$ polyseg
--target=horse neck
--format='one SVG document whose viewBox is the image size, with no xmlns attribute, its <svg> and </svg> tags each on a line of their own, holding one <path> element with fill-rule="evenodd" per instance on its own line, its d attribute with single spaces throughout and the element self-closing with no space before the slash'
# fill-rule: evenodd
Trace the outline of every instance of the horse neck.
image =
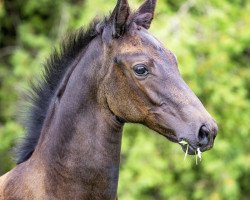
<svg viewBox="0 0 250 200">
<path fill-rule="evenodd" d="M 76 65 L 68 80 L 67 85 L 60 99 L 55 99 L 50 108 L 42 130 L 42 134 L 32 158 L 41 160 L 46 169 L 49 176 L 50 183 L 48 187 L 59 187 L 63 188 L 62 184 L 69 186 L 74 182 L 74 185 L 78 184 L 82 188 L 94 187 L 99 194 L 112 196 L 116 193 L 119 169 L 122 129 L 122 125 L 116 122 L 114 117 L 105 104 L 105 100 L 99 90 L 101 82 L 97 79 L 101 78 L 100 71 L 96 66 L 101 66 L 97 57 L 101 52 L 99 45 L 100 41 L 93 41 L 88 50 Z M 94 61 L 90 61 L 94 54 L 96 56 Z M 94 192 L 93 188 L 90 191 Z"/>
</svg>

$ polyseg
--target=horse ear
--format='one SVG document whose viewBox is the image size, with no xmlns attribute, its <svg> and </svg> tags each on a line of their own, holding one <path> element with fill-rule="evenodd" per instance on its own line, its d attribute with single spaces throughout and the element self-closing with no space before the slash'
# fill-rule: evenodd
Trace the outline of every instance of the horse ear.
<svg viewBox="0 0 250 200">
<path fill-rule="evenodd" d="M 125 30 L 126 30 L 127 22 L 130 12 L 129 4 L 128 4 L 127 0 L 118 0 L 116 6 L 113 11 L 109 20 L 111 22 L 112 28 L 112 36 L 116 38 L 117 38 L 124 34 Z"/>
<path fill-rule="evenodd" d="M 136 12 L 136 15 L 135 20 L 136 24 L 142 26 L 147 29 L 149 29 L 154 16 L 154 13 L 156 5 L 157 0 L 146 0 L 139 8 Z"/>
</svg>

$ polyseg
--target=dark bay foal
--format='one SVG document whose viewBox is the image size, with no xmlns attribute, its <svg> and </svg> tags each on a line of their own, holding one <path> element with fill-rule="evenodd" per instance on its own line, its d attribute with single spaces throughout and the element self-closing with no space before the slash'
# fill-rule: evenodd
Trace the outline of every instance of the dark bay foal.
<svg viewBox="0 0 250 200">
<path fill-rule="evenodd" d="M 189 154 L 194 154 L 198 147 L 202 152 L 212 147 L 217 131 L 217 125 L 198 99 L 182 79 L 178 70 L 175 56 L 147 31 L 153 18 L 156 0 L 148 0 L 135 12 L 131 13 L 127 0 L 118 0 L 116 7 L 110 16 L 102 21 L 95 22 L 86 30 L 79 31 L 63 44 L 61 53 L 52 55 L 46 67 L 44 81 L 34 88 L 33 105 L 30 112 L 26 138 L 20 148 L 17 164 L 15 168 L 0 178 L 0 199 L 71 199 L 112 200 L 116 199 L 119 170 L 122 129 L 125 122 L 138 123 L 143 124 L 176 143 L 184 140 L 189 143 Z"/>
</svg>

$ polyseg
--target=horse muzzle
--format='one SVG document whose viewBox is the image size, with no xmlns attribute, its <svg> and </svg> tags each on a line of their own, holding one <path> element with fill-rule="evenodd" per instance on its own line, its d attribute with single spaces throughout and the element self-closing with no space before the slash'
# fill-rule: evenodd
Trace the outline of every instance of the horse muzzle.
<svg viewBox="0 0 250 200">
<path fill-rule="evenodd" d="M 202 125 L 199 129 L 199 130 L 195 139 L 188 137 L 181 137 L 179 140 L 180 145 L 181 145 L 184 152 L 186 152 L 186 150 L 189 155 L 195 155 L 198 149 L 202 152 L 206 151 L 212 148 L 216 137 L 217 136 L 218 128 L 217 124 L 216 124 L 213 119 L 213 123 L 210 125 Z M 186 142 L 181 142 L 184 141 Z"/>
</svg>

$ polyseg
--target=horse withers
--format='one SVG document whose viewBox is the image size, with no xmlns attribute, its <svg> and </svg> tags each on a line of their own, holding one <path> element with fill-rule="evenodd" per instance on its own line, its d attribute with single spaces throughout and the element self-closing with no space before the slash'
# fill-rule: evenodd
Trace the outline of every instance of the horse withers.
<svg viewBox="0 0 250 200">
<path fill-rule="evenodd" d="M 0 199 L 90 199 L 111 200 L 116 199 L 119 171 L 122 130 L 124 123 L 139 123 L 144 125 L 164 136 L 173 142 L 187 141 L 189 147 L 188 154 L 194 154 L 199 147 L 202 152 L 212 148 L 217 131 L 217 125 L 199 100 L 182 79 L 178 70 L 176 57 L 148 32 L 154 13 L 156 0 L 146 0 L 137 11 L 131 13 L 127 0 L 119 0 L 110 16 L 102 20 L 94 22 L 86 29 L 81 29 L 71 36 L 63 43 L 61 52 L 53 54 L 45 67 L 45 74 L 41 83 L 33 88 L 33 104 L 27 117 L 26 136 L 18 151 L 17 166 L 12 170 L 0 178 Z"/>
</svg>

